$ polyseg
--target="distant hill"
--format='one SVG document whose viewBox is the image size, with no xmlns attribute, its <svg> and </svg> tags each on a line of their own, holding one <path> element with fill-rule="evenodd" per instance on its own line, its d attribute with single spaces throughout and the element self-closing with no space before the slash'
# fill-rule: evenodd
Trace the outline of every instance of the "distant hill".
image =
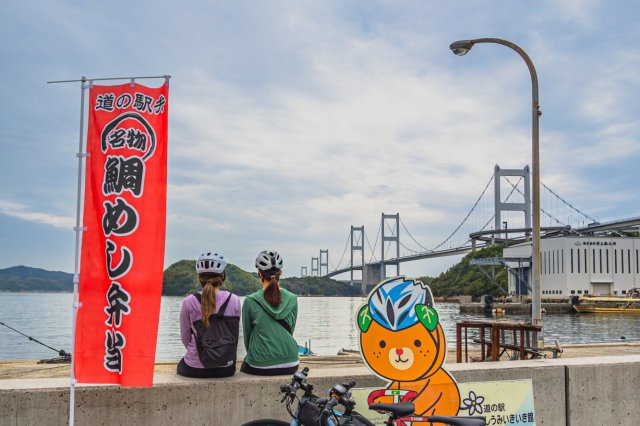
<svg viewBox="0 0 640 426">
<path fill-rule="evenodd" d="M 360 296 L 361 290 L 360 284 L 351 286 L 347 283 L 337 281 L 329 278 L 321 277 L 292 277 L 281 279 L 281 286 L 298 295 L 321 296 Z"/>
<path fill-rule="evenodd" d="M 287 289 L 298 295 L 341 296 L 360 296 L 360 286 L 351 286 L 328 278 L 318 277 L 295 278 L 282 278 L 281 283 L 282 287 Z M 163 295 L 184 295 L 199 289 L 194 260 L 181 260 L 168 267 L 164 272 Z M 227 278 L 223 287 L 239 295 L 249 295 L 262 287 L 256 273 L 249 273 L 230 263 L 227 267 Z"/>
<path fill-rule="evenodd" d="M 182 296 L 194 291 L 200 289 L 195 268 L 195 260 L 182 260 L 171 265 L 164 271 L 163 286 L 163 295 L 167 295 Z M 242 295 L 250 294 L 260 288 L 260 283 L 256 274 L 252 274 L 243 270 L 232 264 L 226 267 L 227 277 L 224 286 L 229 290 L 237 294 Z"/>
<path fill-rule="evenodd" d="M 421 277 L 420 280 L 431 287 L 434 296 L 446 296 L 469 295 L 477 297 L 483 294 L 490 294 L 497 296 L 504 294 L 474 266 L 469 263 L 472 258 L 502 257 L 502 246 L 496 245 L 466 255 L 460 262 L 436 277 Z M 73 275 L 69 273 L 52 271 L 24 266 L 16 266 L 0 270 L 0 291 L 12 291 L 17 292 L 30 291 L 73 292 Z M 325 277 L 294 277 L 281 279 L 281 285 L 298 295 L 329 296 L 360 296 L 360 287 L 347 284 Z M 164 271 L 162 295 L 182 296 L 199 289 L 195 268 L 195 260 L 182 260 L 171 265 Z M 260 283 L 256 273 L 250 273 L 230 264 L 227 268 L 227 280 L 224 287 L 239 295 L 247 295 L 259 289 Z M 496 267 L 497 279 L 500 287 L 506 290 L 507 284 L 507 274 L 504 267 Z"/>
<path fill-rule="evenodd" d="M 0 270 L 0 291 L 25 292 L 73 292 L 73 274 L 23 266 L 16 266 Z M 350 296 L 359 294 L 359 286 L 351 286 L 328 278 L 320 277 L 305 277 L 303 278 L 287 278 L 281 280 L 281 285 L 298 295 Z M 182 260 L 171 265 L 164 271 L 162 295 L 182 296 L 200 289 L 195 268 L 195 260 Z M 262 287 L 256 273 L 247 272 L 230 263 L 227 267 L 227 279 L 224 285 L 227 289 L 239 295 L 248 295 Z"/>
<path fill-rule="evenodd" d="M 56 271 L 48 271 L 43 269 L 24 266 L 15 266 L 4 269 L 0 269 L 0 291 L 5 291 L 22 292 L 26 291 L 69 292 L 73 291 L 73 274 Z"/>
</svg>

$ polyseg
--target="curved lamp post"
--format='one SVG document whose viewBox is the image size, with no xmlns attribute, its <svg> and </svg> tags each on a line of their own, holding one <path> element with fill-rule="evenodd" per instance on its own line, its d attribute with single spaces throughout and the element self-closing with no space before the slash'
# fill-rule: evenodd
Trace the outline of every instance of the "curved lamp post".
<svg viewBox="0 0 640 426">
<path fill-rule="evenodd" d="M 541 113 L 539 107 L 537 74 L 533 63 L 525 51 L 515 44 L 506 40 L 495 38 L 479 38 L 479 39 L 455 41 L 449 46 L 453 53 L 459 56 L 467 54 L 475 44 L 484 43 L 492 43 L 507 46 L 518 53 L 526 63 L 530 72 L 532 85 L 532 210 L 532 324 L 542 326 L 541 292 L 540 281 L 541 274 L 540 261 L 540 190 L 539 167 L 539 117 Z M 544 346 L 543 333 L 539 333 L 537 345 L 540 349 Z"/>
</svg>

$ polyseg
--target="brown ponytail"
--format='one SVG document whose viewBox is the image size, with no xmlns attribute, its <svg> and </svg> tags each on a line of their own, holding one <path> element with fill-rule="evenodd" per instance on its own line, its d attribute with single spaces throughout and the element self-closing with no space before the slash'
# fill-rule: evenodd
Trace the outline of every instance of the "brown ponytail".
<svg viewBox="0 0 640 426">
<path fill-rule="evenodd" d="M 280 270 L 272 274 L 266 273 L 261 273 L 262 281 L 268 281 L 267 285 L 264 289 L 264 297 L 267 302 L 276 309 L 281 303 L 281 294 L 280 289 L 278 283 L 280 275 Z"/>
<path fill-rule="evenodd" d="M 209 329 L 209 317 L 216 312 L 216 305 L 217 291 L 219 287 L 225 280 L 225 274 L 207 273 L 203 273 L 199 275 L 199 281 L 202 286 L 201 309 L 203 320 L 204 329 Z"/>
</svg>

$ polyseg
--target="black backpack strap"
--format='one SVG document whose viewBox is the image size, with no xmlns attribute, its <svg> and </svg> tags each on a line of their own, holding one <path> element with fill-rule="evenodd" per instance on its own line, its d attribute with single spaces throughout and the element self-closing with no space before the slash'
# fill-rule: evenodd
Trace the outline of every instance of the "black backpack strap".
<svg viewBox="0 0 640 426">
<path fill-rule="evenodd" d="M 277 319 L 273 318 L 267 309 L 260 303 L 254 300 L 253 300 L 255 304 L 256 304 L 260 307 L 272 318 L 277 322 L 286 330 L 290 333 L 289 334 L 293 335 L 293 332 L 291 328 L 287 322 L 282 319 Z"/>
<path fill-rule="evenodd" d="M 228 304 L 232 296 L 231 292 L 225 301 L 218 310 L 218 311 L 216 314 L 216 316 L 223 316 L 226 310 Z"/>
<path fill-rule="evenodd" d="M 230 300 L 233 295 L 231 292 L 225 301 L 218 310 L 219 311 L 215 314 L 213 315 L 217 316 L 223 316 L 228 304 Z M 195 296 L 199 303 L 201 303 L 202 297 L 201 293 L 197 292 L 192 294 Z"/>
</svg>

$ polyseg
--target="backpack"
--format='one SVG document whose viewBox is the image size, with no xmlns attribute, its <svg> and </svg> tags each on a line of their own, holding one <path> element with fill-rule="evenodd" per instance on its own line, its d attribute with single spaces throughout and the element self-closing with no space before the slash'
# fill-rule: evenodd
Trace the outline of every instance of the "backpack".
<svg viewBox="0 0 640 426">
<path fill-rule="evenodd" d="M 226 300 L 218 310 L 217 314 L 211 314 L 209 318 L 209 329 L 204 328 L 203 320 L 198 320 L 193 322 L 196 346 L 199 358 L 205 368 L 216 368 L 225 367 L 235 364 L 237 356 L 237 350 L 239 331 L 239 316 L 223 316 L 230 299 L 234 295 L 230 294 Z M 194 295 L 201 304 L 201 294 L 195 293 Z"/>
</svg>

